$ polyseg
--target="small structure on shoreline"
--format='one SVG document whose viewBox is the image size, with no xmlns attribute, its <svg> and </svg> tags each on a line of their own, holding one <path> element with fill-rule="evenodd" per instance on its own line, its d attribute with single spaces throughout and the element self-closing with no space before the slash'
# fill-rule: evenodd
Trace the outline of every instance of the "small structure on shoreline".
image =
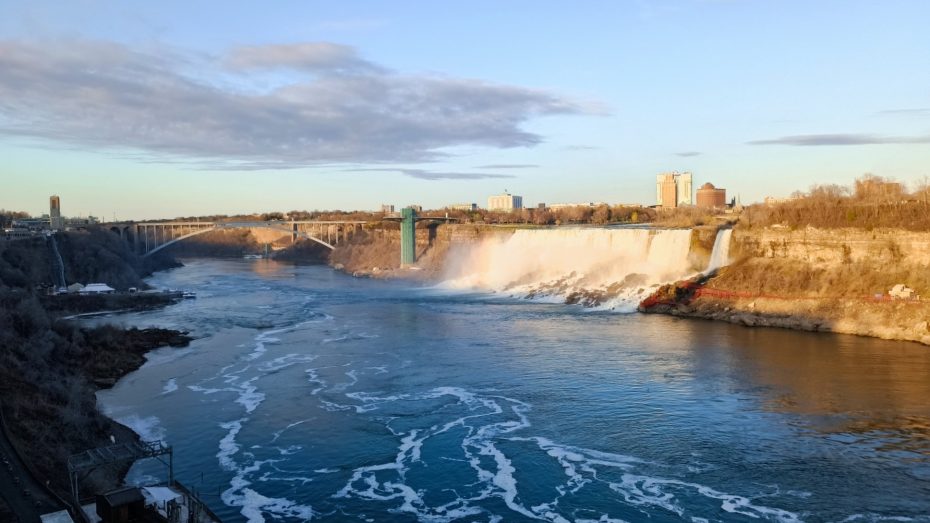
<svg viewBox="0 0 930 523">
<path fill-rule="evenodd" d="M 115 289 L 111 287 L 104 283 L 90 283 L 85 286 L 79 292 L 82 294 L 111 294 L 115 292 Z"/>
<path fill-rule="evenodd" d="M 892 287 L 888 292 L 889 296 L 893 299 L 906 300 L 911 300 L 916 298 L 917 296 L 914 290 L 908 287 L 904 284 L 899 283 Z"/>
</svg>

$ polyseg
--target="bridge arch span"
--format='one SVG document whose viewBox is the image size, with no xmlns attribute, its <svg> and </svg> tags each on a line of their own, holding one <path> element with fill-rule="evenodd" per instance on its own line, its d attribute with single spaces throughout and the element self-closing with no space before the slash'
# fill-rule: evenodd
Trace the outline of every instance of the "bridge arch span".
<svg viewBox="0 0 930 523">
<path fill-rule="evenodd" d="M 304 231 L 296 230 L 284 226 L 271 223 L 218 223 L 211 227 L 200 229 L 173 239 L 154 248 L 143 254 L 143 257 L 147 257 L 174 244 L 189 238 L 213 231 L 221 230 L 247 228 L 264 228 L 279 231 L 284 233 L 296 235 L 298 237 L 313 241 L 331 250 L 336 249 L 333 245 Z"/>
</svg>

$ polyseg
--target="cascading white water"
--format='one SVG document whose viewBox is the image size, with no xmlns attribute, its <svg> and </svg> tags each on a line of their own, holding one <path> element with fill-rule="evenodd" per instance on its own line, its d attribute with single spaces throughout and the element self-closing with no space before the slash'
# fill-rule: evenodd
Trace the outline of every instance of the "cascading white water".
<svg viewBox="0 0 930 523">
<path fill-rule="evenodd" d="M 717 233 L 710 260 L 705 273 L 709 273 L 729 264 L 729 253 L 732 229 L 720 229 Z"/>
<path fill-rule="evenodd" d="M 444 287 L 488 290 L 517 296 L 563 302 L 569 301 L 605 307 L 632 310 L 645 295 L 647 288 L 686 277 L 693 273 L 689 258 L 691 230 L 605 229 L 575 229 L 518 230 L 508 237 L 491 237 L 472 245 L 456 245 L 447 257 Z"/>
<path fill-rule="evenodd" d="M 48 235 L 47 237 L 51 246 L 54 257 L 52 258 L 56 268 L 57 285 L 60 288 L 67 286 L 64 273 L 64 264 L 54 235 Z"/>
</svg>

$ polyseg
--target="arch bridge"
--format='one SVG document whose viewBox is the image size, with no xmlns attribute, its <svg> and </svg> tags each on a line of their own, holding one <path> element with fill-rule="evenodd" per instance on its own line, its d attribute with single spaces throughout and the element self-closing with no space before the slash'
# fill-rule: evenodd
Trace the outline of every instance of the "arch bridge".
<svg viewBox="0 0 930 523">
<path fill-rule="evenodd" d="M 332 250 L 337 245 L 362 229 L 366 222 L 362 221 L 241 221 L 239 222 L 157 222 L 122 224 L 110 224 L 110 230 L 119 235 L 131 244 L 136 252 L 146 257 L 186 239 L 217 230 L 260 228 L 290 234 L 293 242 L 300 238 L 316 242 Z"/>
</svg>

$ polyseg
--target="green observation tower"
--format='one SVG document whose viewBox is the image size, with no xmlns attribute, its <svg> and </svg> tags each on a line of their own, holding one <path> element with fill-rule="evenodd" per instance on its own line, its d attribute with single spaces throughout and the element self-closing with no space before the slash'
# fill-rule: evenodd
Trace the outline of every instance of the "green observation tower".
<svg viewBox="0 0 930 523">
<path fill-rule="evenodd" d="M 403 208 L 401 214 L 402 219 L 401 224 L 401 266 L 407 266 L 414 264 L 416 260 L 416 223 L 417 215 L 415 209 L 411 207 Z"/>
</svg>

